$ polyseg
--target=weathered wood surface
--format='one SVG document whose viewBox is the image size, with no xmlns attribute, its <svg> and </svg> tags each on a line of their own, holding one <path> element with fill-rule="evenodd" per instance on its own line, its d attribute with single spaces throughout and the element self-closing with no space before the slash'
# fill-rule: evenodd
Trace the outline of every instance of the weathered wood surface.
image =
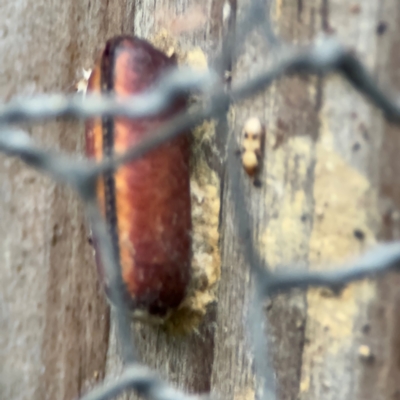
<svg viewBox="0 0 400 400">
<path fill-rule="evenodd" d="M 323 81 L 313 78 L 295 77 L 278 82 L 263 94 L 234 107 L 228 118 L 229 127 L 220 126 L 217 135 L 233 132 L 238 136 L 247 116 L 258 116 L 268 127 L 261 189 L 253 188 L 238 164 L 235 172 L 216 165 L 223 179 L 221 233 L 222 273 L 218 298 L 198 332 L 187 338 L 175 339 L 148 327 L 134 327 L 134 336 L 141 359 L 169 381 L 191 392 L 212 392 L 224 398 L 253 398 L 253 381 L 244 328 L 248 297 L 248 267 L 241 262 L 240 247 L 233 225 L 229 179 L 243 178 L 249 207 L 255 222 L 254 238 L 270 268 L 284 268 L 294 262 L 306 269 L 339 262 L 355 255 L 380 239 L 398 239 L 400 235 L 399 129 L 390 125 L 339 77 L 333 76 Z M 80 201 L 74 193 L 24 166 L 20 161 L 2 156 L 0 160 L 0 399 L 74 399 L 105 377 L 117 374 L 114 337 L 109 325 L 108 310 L 98 285 Z M 373 283 L 354 284 L 337 297 L 318 290 L 281 296 L 273 300 L 267 313 L 270 319 L 269 338 L 278 380 L 279 399 L 400 399 L 399 369 L 398 276 L 392 274 Z M 83 67 L 88 68 L 107 37 L 124 32 L 149 37 L 166 28 L 186 51 L 198 45 L 212 62 L 224 31 L 223 0 L 96 1 L 1 0 L 0 41 L 1 66 L 0 91 L 1 100 L 53 91 L 72 92 Z M 279 0 L 271 12 L 279 34 L 288 42 L 305 43 L 324 31 L 336 35 L 346 44 L 351 45 L 384 87 L 400 90 L 398 71 L 400 8 L 395 0 L 369 0 L 352 4 L 343 0 Z M 53 122 L 28 128 L 34 138 L 46 146 L 81 154 L 83 146 L 83 125 L 79 122 Z M 250 37 L 234 69 L 232 84 L 241 82 L 264 68 L 273 56 L 259 36 Z M 231 18 L 240 17 L 248 1 L 230 0 Z M 359 355 L 359 346 L 368 346 L 375 358 L 369 363 Z M 376 27 L 384 20 L 388 29 L 379 36 Z"/>
</svg>

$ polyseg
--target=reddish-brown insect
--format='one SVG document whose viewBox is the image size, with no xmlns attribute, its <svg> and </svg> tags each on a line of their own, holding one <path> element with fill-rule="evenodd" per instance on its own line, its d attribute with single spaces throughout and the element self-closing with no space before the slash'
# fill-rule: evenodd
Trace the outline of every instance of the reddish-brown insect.
<svg viewBox="0 0 400 400">
<path fill-rule="evenodd" d="M 133 310 L 144 311 L 154 316 L 165 317 L 169 310 L 176 308 L 183 300 L 190 277 L 191 251 L 191 214 L 189 168 L 190 147 L 188 135 L 181 135 L 142 157 L 119 168 L 116 173 L 103 176 L 98 180 L 97 195 L 108 226 L 119 261 L 127 299 Z M 89 79 L 87 89 L 89 93 L 114 93 L 121 96 L 139 94 L 151 88 L 167 71 L 176 66 L 174 61 L 142 39 L 129 36 L 119 36 L 109 40 Z M 86 127 L 86 152 L 88 157 L 98 160 L 115 152 L 119 153 L 138 143 L 163 123 L 185 108 L 187 99 L 181 99 L 171 103 L 169 109 L 156 117 L 133 120 L 121 117 L 111 118 L 99 118 L 88 121 Z M 97 263 L 101 277 L 104 272 L 97 254 Z"/>
</svg>

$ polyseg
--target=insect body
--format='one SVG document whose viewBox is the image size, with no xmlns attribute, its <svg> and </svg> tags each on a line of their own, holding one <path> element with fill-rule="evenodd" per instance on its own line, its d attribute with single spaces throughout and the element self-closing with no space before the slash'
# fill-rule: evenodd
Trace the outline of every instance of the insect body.
<svg viewBox="0 0 400 400">
<path fill-rule="evenodd" d="M 254 117 L 248 119 L 245 124 L 243 129 L 242 136 L 242 153 L 241 158 L 243 167 L 248 175 L 253 178 L 258 171 L 262 153 L 262 139 L 263 129 L 259 119 Z"/>
<path fill-rule="evenodd" d="M 185 296 L 190 276 L 191 252 L 191 214 L 189 168 L 189 140 L 187 135 L 181 135 L 149 152 L 144 157 L 124 165 L 114 173 L 105 175 L 98 180 L 97 196 L 108 226 L 115 250 L 118 255 L 126 298 L 133 310 L 153 316 L 164 318 L 181 303 Z M 118 36 L 108 41 L 103 52 L 88 81 L 87 93 L 113 93 L 120 96 L 139 94 L 151 88 L 167 71 L 175 66 L 175 62 L 144 40 L 129 36 Z M 86 125 L 86 154 L 99 161 L 115 152 L 120 153 L 137 144 L 163 123 L 185 108 L 187 100 L 182 98 L 171 103 L 169 109 L 156 117 L 133 120 L 123 117 L 106 117 L 89 120 Z M 101 261 L 97 253 L 96 257 L 100 276 L 104 276 Z M 96 237 L 93 241 L 96 249 Z"/>
</svg>

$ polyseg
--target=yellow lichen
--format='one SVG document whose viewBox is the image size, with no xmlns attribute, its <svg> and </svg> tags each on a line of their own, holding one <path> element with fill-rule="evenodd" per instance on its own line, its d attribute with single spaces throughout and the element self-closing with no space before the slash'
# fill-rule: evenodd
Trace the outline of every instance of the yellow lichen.
<svg viewBox="0 0 400 400">
<path fill-rule="evenodd" d="M 234 396 L 234 400 L 254 400 L 255 398 L 255 392 L 253 388 L 249 387 L 237 392 L 235 392 Z"/>
<path fill-rule="evenodd" d="M 316 149 L 316 162 L 314 176 L 314 220 L 309 249 L 310 268 L 341 263 L 355 257 L 367 247 L 375 243 L 375 238 L 372 226 L 377 213 L 376 196 L 367 179 L 335 152 L 333 137 L 326 121 L 322 118 L 320 136 Z M 374 285 L 368 282 L 349 286 L 338 296 L 327 296 L 325 291 L 318 289 L 309 290 L 307 297 L 308 308 L 306 333 L 307 343 L 304 350 L 302 371 L 301 392 L 309 390 L 314 368 L 325 370 L 323 365 L 336 358 L 341 357 L 349 351 L 353 343 L 355 323 L 359 315 L 360 306 L 369 302 L 374 296 Z M 364 236 L 362 241 L 354 235 L 355 229 L 362 231 Z"/>
<path fill-rule="evenodd" d="M 266 192 L 265 205 L 270 209 L 271 204 L 278 204 L 277 216 L 269 221 L 268 226 L 261 238 L 261 242 L 259 247 L 262 254 L 271 268 L 283 263 L 295 263 L 294 255 L 300 255 L 304 240 L 304 224 L 301 219 L 302 214 L 308 213 L 309 202 L 304 193 L 303 184 L 307 179 L 308 171 L 312 162 L 311 139 L 307 137 L 294 137 L 289 140 L 285 148 L 280 148 L 272 152 L 266 160 L 267 184 L 269 188 Z M 293 186 L 290 181 L 285 181 L 285 176 L 295 176 L 297 184 Z"/>
<path fill-rule="evenodd" d="M 188 333 L 197 327 L 206 313 L 208 305 L 216 300 L 216 294 L 217 284 L 220 278 L 219 225 L 220 200 L 219 185 L 219 179 L 216 173 L 210 167 L 205 157 L 204 147 L 213 147 L 213 138 L 215 134 L 215 123 L 207 121 L 193 130 L 192 139 L 191 178 L 192 222 L 192 279 L 186 298 L 177 310 L 171 314 L 165 325 L 166 330 L 175 333 Z M 173 53 L 179 64 L 185 64 L 196 69 L 207 69 L 207 58 L 200 48 L 194 48 L 187 52 L 183 51 L 176 40 L 165 30 L 161 30 L 151 38 L 153 45 L 165 52 Z"/>
</svg>

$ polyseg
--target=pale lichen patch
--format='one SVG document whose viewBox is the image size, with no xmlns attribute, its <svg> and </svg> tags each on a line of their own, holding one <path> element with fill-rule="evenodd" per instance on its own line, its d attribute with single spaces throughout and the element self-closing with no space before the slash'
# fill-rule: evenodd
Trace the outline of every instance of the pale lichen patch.
<svg viewBox="0 0 400 400">
<path fill-rule="evenodd" d="M 311 269 L 321 265 L 332 265 L 348 261 L 376 242 L 373 227 L 377 212 L 377 196 L 366 177 L 344 160 L 335 150 L 333 135 L 328 128 L 326 121 L 322 119 L 320 137 L 316 147 L 316 163 L 314 173 L 314 208 L 313 227 L 309 248 L 309 260 Z M 324 371 L 328 369 L 323 366 L 336 362 L 351 353 L 354 342 L 354 331 L 360 308 L 374 298 L 375 286 L 368 281 L 347 287 L 337 296 L 327 296 L 325 290 L 313 289 L 308 291 L 307 300 L 308 307 L 307 312 L 306 343 L 303 356 L 301 387 L 302 392 L 308 391 L 313 380 L 315 371 Z M 355 230 L 363 231 L 363 241 L 354 234 Z M 331 376 L 321 377 L 329 382 Z"/>
<path fill-rule="evenodd" d="M 191 182 L 192 206 L 192 249 L 193 253 L 192 260 L 192 281 L 186 298 L 179 308 L 170 318 L 166 326 L 167 330 L 178 333 L 191 331 L 197 327 L 206 313 L 208 305 L 216 300 L 216 294 L 217 284 L 220 278 L 219 224 L 220 201 L 219 186 L 219 179 L 216 173 L 209 167 L 203 151 L 201 151 L 202 142 L 204 138 L 212 134 L 214 124 L 206 123 L 195 129 L 193 136 L 193 147 Z M 199 135 L 199 131 L 208 130 L 203 135 Z"/>
<path fill-rule="evenodd" d="M 266 160 L 266 187 L 267 185 L 265 204 L 273 215 L 268 223 L 267 227 L 259 240 L 259 248 L 269 267 L 274 268 L 279 265 L 296 263 L 295 255 L 304 253 L 304 233 L 305 227 L 301 217 L 310 213 L 309 199 L 305 196 L 304 187 L 313 159 L 310 137 L 294 137 L 289 140 L 284 148 L 280 148 L 274 151 L 270 151 Z M 297 181 L 296 186 L 291 183 Z M 272 209 L 270 204 L 274 205 Z"/>
<path fill-rule="evenodd" d="M 233 399 L 236 400 L 254 400 L 256 397 L 256 395 L 254 390 L 251 386 L 240 391 L 236 391 L 234 394 Z"/>
</svg>

